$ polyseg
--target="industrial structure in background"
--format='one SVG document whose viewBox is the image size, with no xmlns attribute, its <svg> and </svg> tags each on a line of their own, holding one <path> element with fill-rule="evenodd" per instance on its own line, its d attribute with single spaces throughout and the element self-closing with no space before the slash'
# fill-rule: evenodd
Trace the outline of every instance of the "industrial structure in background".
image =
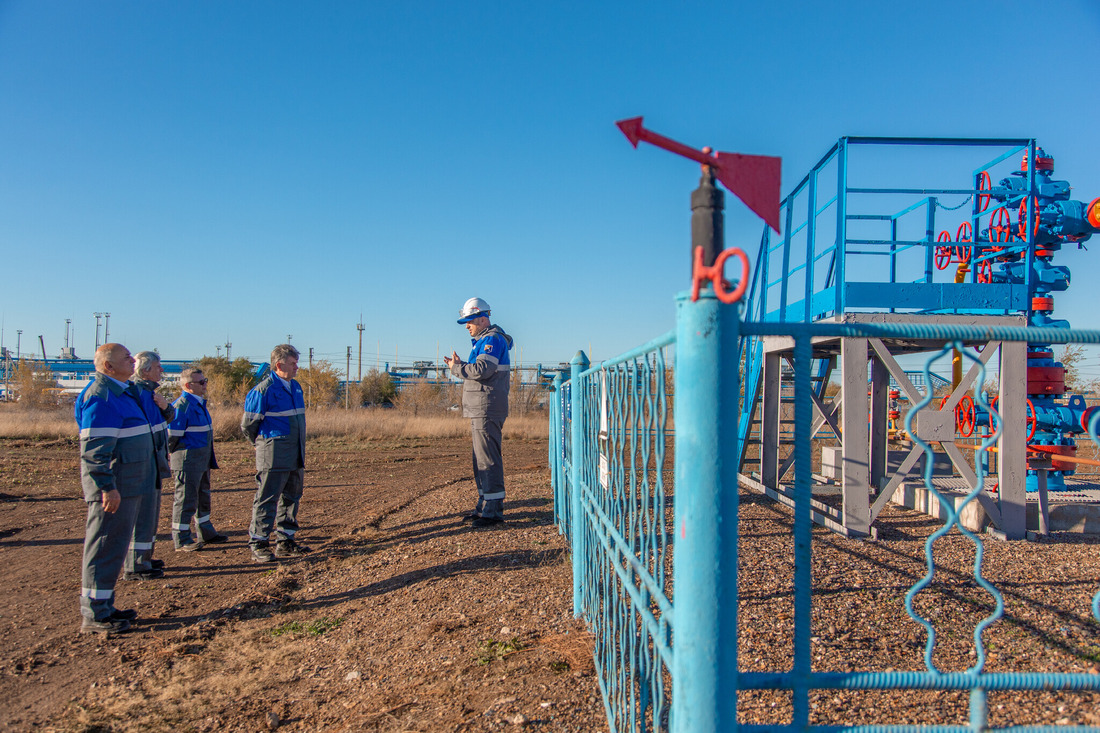
<svg viewBox="0 0 1100 733">
<path fill-rule="evenodd" d="M 1054 295 L 1070 285 L 1070 268 L 1051 263 L 1063 246 L 1083 244 L 1100 226 L 1100 197 L 1088 203 L 1072 199 L 1069 182 L 1054 179 L 1054 160 L 1031 139 L 903 139 L 850 137 L 839 140 L 782 203 L 783 236 L 764 230 L 745 313 L 754 322 L 979 327 L 1031 326 L 1066 329 L 1069 321 L 1053 319 Z M 984 513 L 974 510 L 974 523 L 989 521 L 1004 537 L 1021 538 L 1026 532 L 1026 492 L 1040 493 L 1044 505 L 1031 508 L 1046 520 L 1046 492 L 1067 490 L 1066 478 L 1083 459 L 1075 458 L 1075 435 L 1086 432 L 1092 412 L 1081 395 L 1066 396 L 1065 371 L 1048 344 L 1006 342 L 993 336 L 966 341 L 952 354 L 952 380 L 941 400 L 916 414 L 915 436 L 938 446 L 935 479 L 957 501 L 976 487 L 978 478 L 966 452 L 997 428 L 988 406 L 994 404 L 1003 421 L 996 455 L 997 483 L 976 496 Z M 872 535 L 875 518 L 890 500 L 939 509 L 928 495 L 903 483 L 923 466 L 923 448 L 899 427 L 906 408 L 927 399 L 901 364 L 913 355 L 940 351 L 943 341 L 912 338 L 835 337 L 814 340 L 812 358 L 815 429 L 831 429 L 840 447 L 821 449 L 822 476 L 814 491 L 827 497 L 830 484 L 840 489 L 840 505 L 815 501 L 815 520 L 845 535 Z M 791 386 L 783 380 L 782 362 L 792 360 L 793 340 L 782 335 L 744 338 L 741 348 L 746 384 L 737 451 L 744 484 L 790 505 L 792 489 L 783 481 L 793 463 L 793 441 L 782 429 Z M 997 356 L 1000 392 L 983 400 L 977 376 Z M 838 368 L 841 390 L 831 402 L 824 391 Z M 755 456 L 748 460 L 751 444 L 759 444 Z M 972 363 L 964 376 L 963 358 Z"/>
<path fill-rule="evenodd" d="M 31 360 L 36 368 L 49 373 L 56 381 L 60 394 L 77 395 L 93 376 L 95 369 L 93 360 L 77 358 L 67 339 L 60 358 L 51 358 L 46 355 L 45 345 L 40 335 L 41 355 L 15 355 L 4 346 L 0 352 L 0 401 L 18 400 L 17 391 L 10 382 L 20 356 Z M 409 383 L 450 384 L 456 383 L 444 365 L 428 360 L 415 360 L 407 364 L 384 364 L 383 373 L 389 376 L 398 390 Z M 569 364 L 561 363 L 553 366 L 519 364 L 511 370 L 519 375 L 521 385 L 550 389 L 555 375 L 568 373 Z M 176 381 L 182 368 L 198 360 L 173 360 L 165 359 L 160 362 L 165 371 L 163 382 L 169 386 Z M 261 377 L 268 366 L 267 362 L 252 361 L 256 377 Z M 350 367 L 350 360 L 339 388 L 346 394 Z M 227 361 L 232 344 L 227 337 L 224 347 Z M 351 380 L 352 384 L 362 381 L 360 365 L 358 380 Z M 70 320 L 66 318 L 67 330 Z M 218 358 L 222 358 L 219 348 Z"/>
</svg>

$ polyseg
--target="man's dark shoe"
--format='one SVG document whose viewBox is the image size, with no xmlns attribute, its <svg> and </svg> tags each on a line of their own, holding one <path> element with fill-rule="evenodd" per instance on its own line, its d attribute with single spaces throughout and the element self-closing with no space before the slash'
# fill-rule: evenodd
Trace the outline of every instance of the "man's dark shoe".
<svg viewBox="0 0 1100 733">
<path fill-rule="evenodd" d="M 227 542 L 229 539 L 228 535 L 222 534 L 217 534 L 203 539 L 206 544 L 219 544 Z"/>
<path fill-rule="evenodd" d="M 504 522 L 503 518 L 495 517 L 479 517 L 473 520 L 472 525 L 475 528 L 485 528 L 500 525 Z"/>
<path fill-rule="evenodd" d="M 153 569 L 164 569 L 165 565 L 164 561 L 159 559 L 151 559 L 150 564 Z"/>
<path fill-rule="evenodd" d="M 204 546 L 203 542 L 190 541 L 182 544 L 176 547 L 176 551 L 189 552 L 201 550 Z"/>
<path fill-rule="evenodd" d="M 299 544 L 293 539 L 282 540 L 277 542 L 275 552 L 275 556 L 279 558 L 294 557 L 301 556 L 311 551 L 310 548 Z"/>
<path fill-rule="evenodd" d="M 116 621 L 121 620 L 132 622 L 137 619 L 137 613 L 135 610 L 129 609 L 124 610 L 114 609 L 109 618 Z"/>
<path fill-rule="evenodd" d="M 130 572 L 125 572 L 123 575 L 123 579 L 128 581 L 157 579 L 164 577 L 164 570 L 156 568 L 150 568 L 152 569 Z"/>
<path fill-rule="evenodd" d="M 476 521 L 477 519 L 481 518 L 481 515 L 474 512 L 470 512 L 462 515 L 461 521 L 464 523 Z"/>
<path fill-rule="evenodd" d="M 97 633 L 108 635 L 122 633 L 130 629 L 131 625 L 130 621 L 125 619 L 114 619 L 109 617 L 103 620 L 96 620 L 84 619 L 81 627 L 80 632 L 88 634 Z"/>
<path fill-rule="evenodd" d="M 270 563 L 275 561 L 275 556 L 268 545 L 256 545 L 251 547 L 252 556 L 254 561 L 258 563 Z"/>
</svg>

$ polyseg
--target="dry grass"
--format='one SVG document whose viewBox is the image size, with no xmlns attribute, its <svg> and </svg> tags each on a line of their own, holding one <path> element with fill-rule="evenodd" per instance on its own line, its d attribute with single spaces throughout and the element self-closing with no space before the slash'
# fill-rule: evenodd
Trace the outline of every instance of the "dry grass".
<svg viewBox="0 0 1100 733">
<path fill-rule="evenodd" d="M 469 434 L 469 422 L 458 413 L 430 414 L 411 414 L 393 409 L 369 408 L 346 410 L 335 408 L 307 408 L 306 418 L 309 437 L 344 437 L 358 439 L 401 438 L 440 438 L 463 437 Z M 50 410 L 26 410 L 0 405 L 0 437 L 44 439 L 73 438 L 77 436 L 77 427 L 69 407 Z M 509 418 L 505 426 L 505 438 L 539 438 L 547 435 L 547 418 L 544 412 Z M 241 415 L 240 408 L 216 408 L 212 410 L 216 438 L 221 441 L 241 439 L 240 424 Z"/>
<path fill-rule="evenodd" d="M 2 404 L 0 408 L 0 437 L 32 438 L 41 439 L 74 438 L 79 434 L 70 408 L 40 409 L 22 409 L 15 404 Z"/>
</svg>

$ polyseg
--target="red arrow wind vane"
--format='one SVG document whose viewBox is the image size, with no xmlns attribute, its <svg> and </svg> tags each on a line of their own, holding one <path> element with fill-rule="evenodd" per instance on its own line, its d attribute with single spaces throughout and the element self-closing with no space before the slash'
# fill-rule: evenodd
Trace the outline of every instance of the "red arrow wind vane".
<svg viewBox="0 0 1100 733">
<path fill-rule="evenodd" d="M 635 148 L 643 141 L 711 167 L 719 181 L 740 199 L 778 233 L 779 220 L 781 173 L 781 159 L 777 157 L 718 152 L 713 155 L 690 147 L 644 128 L 642 116 L 619 121 L 615 123 Z"/>
</svg>

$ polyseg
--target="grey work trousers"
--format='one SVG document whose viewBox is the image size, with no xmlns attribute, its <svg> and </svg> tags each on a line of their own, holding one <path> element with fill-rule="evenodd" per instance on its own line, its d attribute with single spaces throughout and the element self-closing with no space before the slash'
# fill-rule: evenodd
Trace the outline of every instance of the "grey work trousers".
<svg viewBox="0 0 1100 733">
<path fill-rule="evenodd" d="M 473 470 L 478 493 L 478 498 L 475 513 L 486 518 L 503 518 L 503 504 L 505 497 L 504 468 L 502 454 L 502 431 L 505 418 L 471 418 L 471 426 L 473 449 L 472 456 Z"/>
<path fill-rule="evenodd" d="M 140 498 L 136 514 L 134 528 L 124 567 L 125 572 L 140 572 L 150 570 L 161 506 L 161 498 L 162 482 L 158 477 L 154 484 L 154 491 L 147 495 Z"/>
<path fill-rule="evenodd" d="M 209 469 L 202 471 L 190 469 L 174 472 L 175 480 L 175 488 L 172 523 L 173 538 L 176 548 L 191 543 L 191 522 L 194 518 L 200 540 L 206 540 L 218 534 L 211 521 L 211 490 Z"/>
<path fill-rule="evenodd" d="M 251 546 L 267 545 L 273 529 L 279 535 L 276 540 L 292 539 L 298 529 L 297 514 L 303 491 L 304 475 L 304 468 L 278 470 L 272 469 L 259 472 L 256 475 L 258 485 L 253 504 L 253 516 L 249 531 Z"/>
<path fill-rule="evenodd" d="M 92 620 L 107 620 L 115 609 L 114 600 L 114 589 L 123 566 L 134 530 L 136 516 L 141 502 L 147 499 L 146 495 L 121 497 L 119 508 L 113 513 L 105 512 L 101 501 L 87 502 L 88 510 L 82 564 L 82 587 L 80 601 L 80 609 L 82 617 Z"/>
</svg>

